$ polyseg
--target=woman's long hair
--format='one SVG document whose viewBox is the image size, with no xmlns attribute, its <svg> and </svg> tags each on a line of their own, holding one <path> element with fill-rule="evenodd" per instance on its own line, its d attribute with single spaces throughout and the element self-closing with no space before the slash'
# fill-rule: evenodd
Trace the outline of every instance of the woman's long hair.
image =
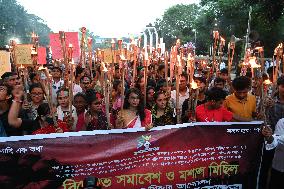
<svg viewBox="0 0 284 189">
<path fill-rule="evenodd" d="M 130 106 L 129 102 L 128 102 L 130 94 L 133 93 L 137 95 L 138 95 L 139 99 L 139 103 L 137 109 L 136 116 L 137 114 L 140 118 L 142 122 L 145 118 L 145 109 L 143 100 L 143 96 L 140 91 L 140 90 L 136 88 L 133 88 L 129 89 L 126 93 L 123 107 L 124 109 L 128 109 Z"/>
</svg>

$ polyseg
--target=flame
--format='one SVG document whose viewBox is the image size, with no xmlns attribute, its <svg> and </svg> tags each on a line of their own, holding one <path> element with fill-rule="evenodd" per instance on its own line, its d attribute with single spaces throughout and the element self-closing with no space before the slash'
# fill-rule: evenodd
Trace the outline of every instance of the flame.
<svg viewBox="0 0 284 189">
<path fill-rule="evenodd" d="M 104 62 L 102 62 L 103 71 L 102 69 L 103 72 L 108 72 L 108 71 L 107 67 L 106 67 Z"/>
<path fill-rule="evenodd" d="M 265 79 L 267 80 L 263 81 L 263 84 L 268 85 L 272 83 L 269 79 Z"/>
<path fill-rule="evenodd" d="M 197 83 L 193 80 L 190 84 L 191 88 L 193 89 L 197 89 L 198 87 Z"/>
<path fill-rule="evenodd" d="M 120 59 L 123 61 L 127 60 L 126 59 L 124 55 L 120 55 Z"/>
<path fill-rule="evenodd" d="M 38 68 L 39 71 L 42 71 L 46 69 L 42 66 L 44 65 L 40 65 Z"/>
<path fill-rule="evenodd" d="M 250 64 L 252 68 L 257 68 L 262 67 L 256 63 L 256 57 L 254 56 L 255 57 L 250 57 L 249 60 L 249 64 Z"/>
<path fill-rule="evenodd" d="M 22 65 L 18 68 L 23 69 L 26 68 L 21 64 Z"/>
</svg>

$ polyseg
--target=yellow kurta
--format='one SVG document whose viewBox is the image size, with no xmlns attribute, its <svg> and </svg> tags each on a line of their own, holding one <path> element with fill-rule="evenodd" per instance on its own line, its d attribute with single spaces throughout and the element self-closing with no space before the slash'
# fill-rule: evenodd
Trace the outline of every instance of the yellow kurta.
<svg viewBox="0 0 284 189">
<path fill-rule="evenodd" d="M 233 113 L 237 115 L 245 118 L 252 119 L 253 117 L 253 112 L 256 112 L 256 99 L 254 95 L 248 94 L 247 98 L 243 100 L 239 100 L 235 95 L 236 94 L 232 94 L 228 96 L 224 102 L 224 107 L 226 108 Z"/>
</svg>

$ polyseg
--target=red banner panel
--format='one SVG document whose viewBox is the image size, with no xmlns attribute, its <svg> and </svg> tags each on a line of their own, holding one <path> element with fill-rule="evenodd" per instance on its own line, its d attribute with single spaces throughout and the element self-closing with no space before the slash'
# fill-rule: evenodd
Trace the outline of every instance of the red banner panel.
<svg viewBox="0 0 284 189">
<path fill-rule="evenodd" d="M 40 65 L 46 64 L 46 48 L 44 47 L 39 47 L 38 50 L 38 64 L 42 64 Z"/>
<path fill-rule="evenodd" d="M 50 45 L 52 52 L 52 58 L 55 59 L 61 59 L 63 58 L 62 49 L 59 33 L 51 33 L 50 35 L 49 33 L 50 41 Z M 66 46 L 68 49 L 69 44 L 72 44 L 73 48 L 73 58 L 78 59 L 79 59 L 80 55 L 79 37 L 79 36 L 78 32 L 65 32 L 66 40 Z"/>
<path fill-rule="evenodd" d="M 189 124 L 159 127 L 150 131 L 134 130 L 136 129 L 84 132 L 16 137 L 0 138 L 0 188 L 59 188 L 70 189 L 82 187 L 84 178 L 88 176 L 94 176 L 98 178 L 102 188 L 115 189 L 174 189 L 178 188 L 227 189 L 251 189 L 256 188 L 263 139 L 260 133 L 261 122 L 243 123 L 244 124 L 215 123 L 207 124 L 197 123 L 193 126 Z"/>
</svg>

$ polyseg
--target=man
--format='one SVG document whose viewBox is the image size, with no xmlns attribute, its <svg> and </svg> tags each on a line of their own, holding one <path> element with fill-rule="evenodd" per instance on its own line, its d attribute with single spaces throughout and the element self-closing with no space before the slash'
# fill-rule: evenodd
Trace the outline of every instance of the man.
<svg viewBox="0 0 284 189">
<path fill-rule="evenodd" d="M 228 69 L 224 68 L 220 70 L 219 75 L 219 76 L 212 80 L 210 84 L 209 85 L 209 89 L 210 89 L 215 86 L 214 83 L 216 78 L 220 78 L 224 80 L 225 82 L 223 89 L 224 90 L 228 93 L 232 92 L 231 85 L 231 79 L 228 72 Z"/>
<path fill-rule="evenodd" d="M 197 106 L 202 104 L 206 102 L 205 94 L 206 88 L 206 79 L 203 77 L 197 77 L 196 76 L 195 81 L 197 84 L 199 90 L 197 102 Z M 194 111 L 196 110 L 191 110 L 189 106 L 188 107 L 189 101 L 189 100 L 193 100 L 191 98 L 187 98 L 182 105 L 182 119 L 183 123 L 194 121 L 192 119 L 193 112 L 190 111 Z M 192 95 L 194 95 L 193 93 Z"/>
<path fill-rule="evenodd" d="M 157 78 L 155 79 L 159 80 L 164 78 L 166 79 L 168 78 L 165 78 L 165 65 L 164 64 L 160 64 L 158 67 L 157 72 Z"/>
<path fill-rule="evenodd" d="M 224 103 L 225 108 L 226 108 L 234 114 L 234 120 L 237 121 L 252 121 L 256 116 L 256 97 L 253 95 L 249 94 L 250 89 L 251 85 L 251 79 L 245 76 L 241 76 L 236 78 L 235 78 L 232 83 L 234 93 L 228 96 L 227 97 Z"/>
<path fill-rule="evenodd" d="M 0 121 L 1 121 L 4 128 L 5 132 L 7 135 L 8 136 L 21 136 L 22 134 L 22 130 L 20 129 L 14 128 L 8 124 L 8 115 L 11 103 L 12 95 L 12 87 L 9 86 L 2 83 L 0 83 Z"/>
<path fill-rule="evenodd" d="M 189 98 L 189 89 L 187 87 L 187 81 L 188 77 L 186 73 L 182 73 L 180 77 L 179 90 L 179 104 L 176 104 L 176 100 L 177 98 L 176 94 L 176 90 L 171 91 L 171 100 L 174 107 L 175 109 L 180 111 L 183 103 L 184 103 L 185 99 Z M 179 113 L 178 111 L 177 113 Z"/>
<path fill-rule="evenodd" d="M 87 90 L 92 88 L 91 78 L 88 76 L 83 76 L 81 79 L 81 86 L 82 92 L 86 93 Z"/>
<path fill-rule="evenodd" d="M 225 90 L 225 86 L 226 82 L 223 78 L 218 77 L 214 79 L 214 86 L 212 87 L 216 87 L 219 88 L 223 90 Z"/>
<path fill-rule="evenodd" d="M 54 104 L 57 104 L 57 93 L 60 88 L 64 86 L 64 80 L 62 80 L 62 70 L 58 67 L 53 67 L 51 73 L 53 79 L 52 82 L 52 99 Z"/>
<path fill-rule="evenodd" d="M 265 137 L 266 143 L 266 148 L 267 150 L 271 150 L 276 148 L 272 163 L 271 177 L 269 187 L 271 189 L 276 189 L 280 188 L 279 184 L 284 178 L 284 165 L 283 161 L 284 157 L 284 117 L 277 122 L 275 129 L 274 136 L 272 129 L 268 126 L 264 126 L 263 130 L 262 128 L 262 133 Z"/>
<path fill-rule="evenodd" d="M 7 85 L 13 88 L 17 83 L 18 81 L 18 77 L 17 73 L 11 72 L 5 72 L 1 77 L 4 83 L 3 84 Z"/>
<path fill-rule="evenodd" d="M 272 132 L 275 130 L 277 122 L 282 118 L 284 117 L 284 76 L 282 76 L 278 78 L 277 82 L 277 86 L 278 92 L 276 97 L 271 101 L 275 101 L 271 105 L 267 107 L 266 113 L 267 123 L 271 126 Z M 271 164 L 273 160 L 274 155 L 274 151 L 271 147 L 271 149 L 264 149 L 262 162 L 260 174 L 260 187 L 265 188 L 267 184 L 268 180 L 267 178 L 269 174 L 269 170 L 271 169 Z"/>
<path fill-rule="evenodd" d="M 284 76 L 280 76 L 277 81 L 277 85 L 278 93 L 274 100 L 274 101 L 273 105 L 267 108 L 267 118 L 268 122 L 271 126 L 274 131 L 276 123 L 280 120 L 278 119 L 280 119 L 284 117 Z"/>
</svg>

